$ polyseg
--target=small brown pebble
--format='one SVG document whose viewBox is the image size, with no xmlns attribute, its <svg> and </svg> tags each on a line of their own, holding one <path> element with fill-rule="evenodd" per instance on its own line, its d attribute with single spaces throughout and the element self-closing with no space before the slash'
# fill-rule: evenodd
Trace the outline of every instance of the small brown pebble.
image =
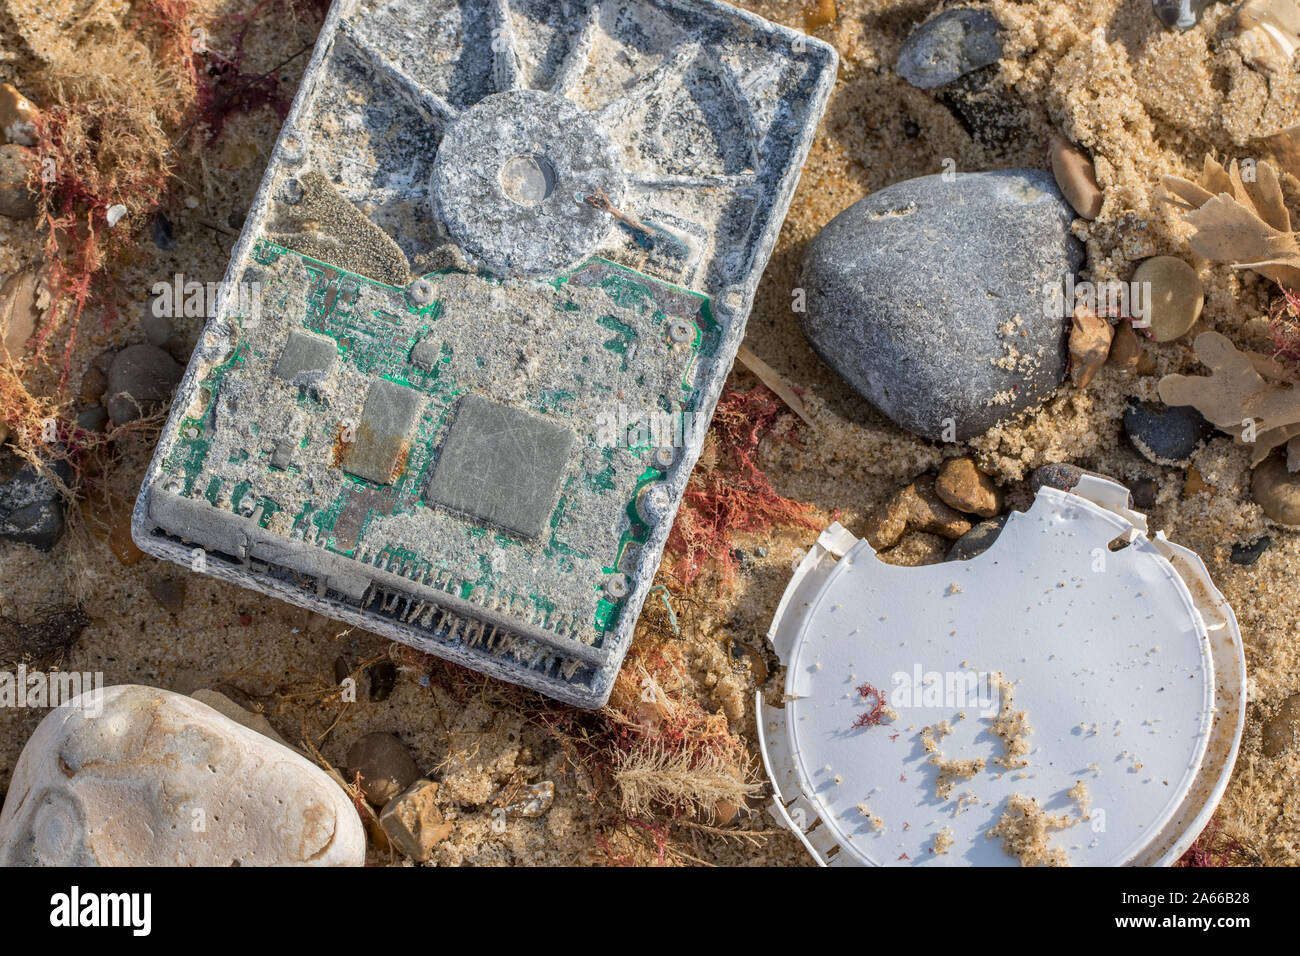
<svg viewBox="0 0 1300 956">
<path fill-rule="evenodd" d="M 380 815 L 381 824 L 392 845 L 409 858 L 417 862 L 427 862 L 436 845 L 449 837 L 453 829 L 452 824 L 444 821 L 442 814 L 435 801 L 438 783 L 421 779 L 386 804 Z"/>
<path fill-rule="evenodd" d="M 1142 347 L 1139 339 L 1131 324 L 1127 321 L 1120 321 L 1115 328 L 1109 355 L 1109 361 L 1123 372 L 1130 373 L 1136 372 L 1142 355 Z"/>
<path fill-rule="evenodd" d="M 1145 260 L 1135 271 L 1133 278 L 1134 283 L 1149 283 L 1149 294 L 1143 297 L 1149 309 L 1150 331 L 1157 342 L 1168 342 L 1185 335 L 1200 316 L 1204 305 L 1204 293 L 1202 284 L 1194 269 L 1181 259 L 1171 256 L 1158 256 Z"/>
<path fill-rule="evenodd" d="M 1285 455 L 1273 454 L 1253 471 L 1251 483 L 1252 496 L 1269 518 L 1283 525 L 1300 526 L 1300 473 L 1292 473 L 1287 470 Z"/>
<path fill-rule="evenodd" d="M 1102 209 L 1103 193 L 1097 184 L 1094 162 L 1082 149 L 1061 137 L 1054 137 L 1051 147 L 1051 162 L 1054 175 L 1062 193 L 1078 215 L 1087 220 L 1095 220 Z"/>
<path fill-rule="evenodd" d="M 35 106 L 10 83 L 0 84 L 0 135 L 6 143 L 30 147 L 37 144 L 34 122 L 38 112 Z"/>
<path fill-rule="evenodd" d="M 907 530 L 923 531 L 954 540 L 970 530 L 971 524 L 967 518 L 941 500 L 935 491 L 933 475 L 922 475 L 900 490 L 867 519 L 864 534 L 870 546 L 877 551 L 892 547 Z"/>
<path fill-rule="evenodd" d="M 1150 376 L 1155 374 L 1158 370 L 1158 363 L 1155 358 L 1149 351 L 1143 350 L 1137 362 L 1136 369 L 1139 376 Z"/>
<path fill-rule="evenodd" d="M 1186 478 L 1184 486 L 1184 498 L 1190 498 L 1202 493 L 1211 494 L 1216 492 L 1217 488 L 1205 481 L 1201 473 L 1195 466 L 1187 468 Z"/>
<path fill-rule="evenodd" d="M 369 803 L 381 807 L 400 794 L 419 778 L 419 771 L 405 744 L 391 733 L 376 732 L 365 735 L 353 743 L 346 756 L 346 777 L 351 783 L 359 772 L 361 776 L 361 788 Z"/>
<path fill-rule="evenodd" d="M 980 470 L 969 456 L 945 460 L 935 481 L 935 492 L 945 503 L 959 511 L 988 518 L 1000 513 L 1002 506 L 1002 495 L 996 483 Z"/>
<path fill-rule="evenodd" d="M 1069 340 L 1069 349 L 1071 357 L 1071 379 L 1078 388 L 1086 387 L 1105 363 L 1109 354 L 1112 340 L 1112 330 L 1108 320 L 1094 314 L 1085 307 L 1080 306 L 1074 312 Z"/>
<path fill-rule="evenodd" d="M 12 362 L 20 358 L 38 323 L 49 301 L 48 293 L 36 269 L 30 268 L 16 273 L 7 278 L 0 288 L 0 361 Z"/>
<path fill-rule="evenodd" d="M 1262 754 L 1267 757 L 1276 757 L 1300 744 L 1300 694 L 1293 694 L 1284 701 L 1272 717 L 1265 721 L 1262 728 Z"/>
<path fill-rule="evenodd" d="M 35 216 L 39 208 L 39 198 L 29 185 L 31 150 L 23 146 L 12 144 L 0 145 L 0 215 L 19 220 L 29 219 Z"/>
</svg>

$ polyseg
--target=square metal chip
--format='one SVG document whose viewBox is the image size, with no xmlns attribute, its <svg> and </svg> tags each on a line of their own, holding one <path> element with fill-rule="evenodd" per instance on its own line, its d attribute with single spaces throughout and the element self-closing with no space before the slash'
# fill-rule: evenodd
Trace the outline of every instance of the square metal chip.
<svg viewBox="0 0 1300 956">
<path fill-rule="evenodd" d="M 136 506 L 132 531 L 143 550 L 331 616 L 577 705 L 599 707 L 610 693 L 781 224 L 835 75 L 836 54 L 822 42 L 714 0 L 336 0 L 229 265 L 216 310 L 186 373 Z"/>
<path fill-rule="evenodd" d="M 498 404 L 473 393 L 460 398 L 456 414 L 425 494 L 429 501 L 480 519 L 493 526 L 530 538 L 538 538 L 551 517 L 574 440 L 574 433 L 562 425 L 524 411 Z"/>
</svg>

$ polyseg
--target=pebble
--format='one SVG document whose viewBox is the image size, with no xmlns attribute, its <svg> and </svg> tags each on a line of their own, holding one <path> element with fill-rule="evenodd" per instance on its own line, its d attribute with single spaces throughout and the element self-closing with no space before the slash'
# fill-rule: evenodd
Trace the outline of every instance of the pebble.
<svg viewBox="0 0 1300 956">
<path fill-rule="evenodd" d="M 916 88 L 931 89 L 949 83 L 970 72 L 998 62 L 1002 55 L 1000 24 L 990 11 L 981 8 L 965 7 L 942 12 L 916 27 L 903 43 L 895 71 Z"/>
<path fill-rule="evenodd" d="M 183 373 L 183 368 L 167 353 L 154 345 L 139 344 L 127 347 L 115 355 L 107 373 L 107 407 L 111 419 L 118 425 L 130 422 L 160 409 L 170 398 Z"/>
<path fill-rule="evenodd" d="M 81 401 L 88 404 L 101 403 L 107 391 L 108 384 L 107 373 L 115 353 L 111 351 L 106 351 L 97 355 L 91 362 L 83 374 L 78 395 Z"/>
<path fill-rule="evenodd" d="M 1215 428 L 1193 406 L 1171 406 L 1131 399 L 1123 417 L 1124 430 L 1133 447 L 1147 460 L 1160 465 L 1185 465 L 1201 443 L 1215 433 Z"/>
<path fill-rule="evenodd" d="M 1191 498 L 1201 493 L 1212 495 L 1218 491 L 1217 487 L 1207 482 L 1201 472 L 1195 466 L 1189 466 L 1186 473 L 1183 491 L 1184 498 Z"/>
<path fill-rule="evenodd" d="M 1001 533 L 1008 518 L 1006 514 L 977 523 L 969 532 L 954 541 L 945 559 L 951 561 L 969 560 L 983 553 L 991 547 Z"/>
<path fill-rule="evenodd" d="M 85 431 L 97 433 L 103 431 L 108 422 L 107 410 L 101 405 L 93 405 L 79 411 L 76 417 L 77 427 Z"/>
<path fill-rule="evenodd" d="M 1165 27 L 1187 31 L 1199 23 L 1202 13 L 1212 0 L 1152 0 L 1155 15 Z"/>
<path fill-rule="evenodd" d="M 0 823 L 0 865 L 188 866 L 363 865 L 366 843 L 361 822 L 345 791 L 304 757 L 187 696 L 140 685 L 118 685 L 85 694 L 48 713 L 29 740 L 15 765 Z"/>
<path fill-rule="evenodd" d="M 0 84 L 0 135 L 6 143 L 30 147 L 35 146 L 37 142 L 34 121 L 38 112 L 35 106 L 12 85 L 8 83 Z"/>
<path fill-rule="evenodd" d="M 390 661 L 381 661 L 372 665 L 368 668 L 369 680 L 369 699 L 373 702 L 382 702 L 388 699 L 396 685 L 398 674 L 396 664 Z"/>
<path fill-rule="evenodd" d="M 1086 474 L 1095 474 L 1072 464 L 1066 463 L 1050 463 L 1037 468 L 1031 473 L 1029 484 L 1031 493 L 1036 496 L 1041 487 L 1046 486 L 1069 492 L 1081 479 Z"/>
<path fill-rule="evenodd" d="M 6 279 L 0 289 L 0 360 L 13 361 L 21 357 L 38 323 L 49 300 L 48 293 L 36 269 L 28 268 L 13 274 Z"/>
<path fill-rule="evenodd" d="M 804 334 L 824 361 L 899 426 L 929 439 L 965 441 L 1047 398 L 1064 379 L 1067 355 L 1067 319 L 1046 316 L 1044 287 L 1056 287 L 1082 262 L 1083 246 L 1068 232 L 1074 216 L 1049 174 L 1041 170 L 1015 169 L 958 175 L 949 182 L 939 174 L 901 182 L 874 193 L 841 213 L 812 240 L 804 257 L 802 287 L 807 291 L 807 311 L 802 317 Z"/>
<path fill-rule="evenodd" d="M 1100 213 L 1103 202 L 1103 194 L 1097 183 L 1094 163 L 1090 157 L 1078 146 L 1060 137 L 1054 137 L 1051 147 L 1051 163 L 1054 176 L 1063 195 L 1078 215 L 1087 220 L 1095 220 Z"/>
<path fill-rule="evenodd" d="M 436 845 L 449 837 L 453 829 L 452 824 L 444 821 L 442 814 L 435 802 L 438 784 L 421 778 L 385 805 L 380 815 L 380 823 L 391 844 L 407 857 L 417 862 L 427 862 Z"/>
<path fill-rule="evenodd" d="M 1139 510 L 1145 511 L 1155 506 L 1157 499 L 1159 487 L 1157 481 L 1151 478 L 1140 478 L 1130 485 L 1133 507 Z"/>
<path fill-rule="evenodd" d="M 1254 469 L 1251 482 L 1252 496 L 1268 517 L 1282 525 L 1300 526 L 1300 473 L 1291 473 L 1287 469 L 1285 456 L 1274 454 Z"/>
<path fill-rule="evenodd" d="M 1077 387 L 1085 388 L 1108 359 L 1112 342 L 1113 331 L 1108 319 L 1096 315 L 1085 308 L 1078 308 L 1072 319 L 1069 341 L 1072 380 Z"/>
<path fill-rule="evenodd" d="M 30 167 L 29 162 L 30 150 L 26 147 L 13 144 L 0 145 L 0 215 L 19 220 L 30 219 L 37 214 L 39 207 L 39 198 L 29 186 Z"/>
<path fill-rule="evenodd" d="M 1136 372 L 1143 354 L 1141 343 L 1130 322 L 1121 320 L 1116 324 L 1109 354 L 1109 361 L 1123 372 L 1130 373 Z"/>
<path fill-rule="evenodd" d="M 873 550 L 879 551 L 894 545 L 906 531 L 920 531 L 938 535 L 950 539 L 956 539 L 970 530 L 971 524 L 967 518 L 944 502 L 935 492 L 933 476 L 923 474 L 898 492 L 867 519 L 864 536 Z"/>
<path fill-rule="evenodd" d="M 980 471 L 973 460 L 968 457 L 946 459 L 941 467 L 935 482 L 935 491 L 944 502 L 956 510 L 986 518 L 996 515 L 1002 508 L 1002 496 L 998 487 L 991 477 Z"/>
<path fill-rule="evenodd" d="M 1268 549 L 1272 543 L 1272 538 L 1268 536 L 1262 536 L 1249 544 L 1239 542 L 1234 544 L 1231 550 L 1230 561 L 1235 564 L 1245 566 L 1252 566 Z"/>
<path fill-rule="evenodd" d="M 361 775 L 360 786 L 368 801 L 375 806 L 383 806 L 404 791 L 420 777 L 419 771 L 406 745 L 391 733 L 376 732 L 360 737 L 349 749 L 345 763 L 347 780 L 354 781 L 357 774 Z"/>
<path fill-rule="evenodd" d="M 1262 729 L 1262 742 L 1261 751 L 1265 757 L 1276 757 L 1300 743 L 1300 694 L 1293 694 L 1284 701 L 1273 716 L 1264 723 Z"/>
<path fill-rule="evenodd" d="M 41 551 L 50 551 L 63 535 L 65 528 L 63 499 L 54 482 L 39 474 L 31 464 L 23 463 L 0 487 L 0 538 L 31 545 Z M 54 472 L 65 483 L 71 475 L 65 462 L 60 461 L 50 464 Z"/>
<path fill-rule="evenodd" d="M 1202 284 L 1194 269 L 1181 259 L 1171 256 L 1158 256 L 1143 261 L 1133 275 L 1133 283 L 1150 283 L 1149 296 L 1146 300 L 1150 311 L 1150 331 L 1156 342 L 1172 341 L 1186 334 L 1201 315 L 1204 303 L 1204 292 Z"/>
</svg>

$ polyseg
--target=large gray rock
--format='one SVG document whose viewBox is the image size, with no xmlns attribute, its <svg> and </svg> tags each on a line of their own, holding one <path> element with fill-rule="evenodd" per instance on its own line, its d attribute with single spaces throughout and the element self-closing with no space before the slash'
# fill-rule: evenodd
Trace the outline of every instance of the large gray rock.
<svg viewBox="0 0 1300 956">
<path fill-rule="evenodd" d="M 137 344 L 125 348 L 114 357 L 107 373 L 106 405 L 111 419 L 116 425 L 122 425 L 155 412 L 171 398 L 173 390 L 181 378 L 184 370 L 168 353 L 152 344 Z"/>
<path fill-rule="evenodd" d="M 20 466 L 10 478 L 0 484 L 0 538 L 29 544 L 43 551 L 50 551 L 63 535 L 65 529 L 64 510 L 62 496 L 55 482 L 28 463 Z M 54 474 L 62 481 L 67 482 L 71 473 L 66 463 L 56 460 L 50 466 Z M 7 455 L 0 468 L 10 465 Z"/>
<path fill-rule="evenodd" d="M 912 31 L 902 46 L 896 68 L 897 73 L 911 84 L 922 89 L 930 89 L 947 84 L 966 74 L 999 61 L 1001 57 L 1000 24 L 990 11 L 981 8 L 963 7 L 945 11 L 924 22 Z"/>
<path fill-rule="evenodd" d="M 51 711 L 32 735 L 16 763 L 0 821 L 0 865 L 134 865 L 138 866 L 315 865 L 362 865 L 366 844 L 360 819 L 343 789 L 304 757 L 189 697 L 150 687 L 123 685 L 86 693 Z"/>
<path fill-rule="evenodd" d="M 808 296 L 803 331 L 818 354 L 854 388 L 903 428 L 928 438 L 966 440 L 1046 398 L 1065 378 L 1068 322 L 1049 293 L 1082 264 L 1083 247 L 1068 231 L 1074 215 L 1047 171 L 1016 169 L 952 176 L 933 175 L 899 183 L 866 197 L 836 217 L 813 239 L 805 255 L 802 284 Z"/>
</svg>

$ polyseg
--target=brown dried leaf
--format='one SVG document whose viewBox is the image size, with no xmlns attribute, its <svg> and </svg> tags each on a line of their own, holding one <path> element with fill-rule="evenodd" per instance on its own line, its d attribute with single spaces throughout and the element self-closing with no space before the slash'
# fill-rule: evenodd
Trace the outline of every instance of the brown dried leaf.
<svg viewBox="0 0 1300 956">
<path fill-rule="evenodd" d="M 1263 357 L 1238 350 L 1225 336 L 1215 332 L 1205 332 L 1197 337 L 1194 346 L 1198 358 L 1212 370 L 1209 377 L 1169 375 L 1161 379 L 1157 392 L 1167 405 L 1190 405 L 1221 430 L 1233 436 L 1236 444 L 1252 444 L 1252 467 L 1265 459 L 1271 450 L 1300 436 L 1300 389 L 1264 380 L 1257 366 L 1262 365 L 1271 372 L 1272 368 L 1259 361 Z M 1244 440 L 1250 431 L 1245 424 L 1255 420 L 1253 442 Z"/>
<path fill-rule="evenodd" d="M 1113 330 L 1107 320 L 1094 314 L 1084 306 L 1079 306 L 1074 312 L 1069 340 L 1069 348 L 1072 358 L 1071 377 L 1078 388 L 1086 387 L 1105 362 L 1109 354 Z"/>
<path fill-rule="evenodd" d="M 1256 371 L 1249 357 L 1238 349 L 1221 333 L 1207 331 L 1198 335 L 1194 343 L 1194 349 L 1200 361 L 1212 370 L 1208 377 L 1173 374 L 1163 377 L 1158 386 L 1159 397 L 1169 406 L 1193 406 L 1209 421 L 1222 430 L 1232 433 L 1240 431 L 1244 405 L 1252 396 L 1269 387 Z"/>
<path fill-rule="evenodd" d="M 1198 255 L 1228 264 L 1237 269 L 1250 269 L 1267 278 L 1292 286 L 1300 284 L 1300 247 L 1293 232 L 1276 170 L 1266 162 L 1256 162 L 1250 184 L 1243 180 L 1241 167 L 1234 162 L 1225 167 L 1208 154 L 1204 160 L 1201 185 L 1175 176 L 1162 177 L 1162 183 L 1169 194 L 1163 200 L 1186 211 L 1184 219 L 1197 230 L 1188 243 Z"/>
</svg>

